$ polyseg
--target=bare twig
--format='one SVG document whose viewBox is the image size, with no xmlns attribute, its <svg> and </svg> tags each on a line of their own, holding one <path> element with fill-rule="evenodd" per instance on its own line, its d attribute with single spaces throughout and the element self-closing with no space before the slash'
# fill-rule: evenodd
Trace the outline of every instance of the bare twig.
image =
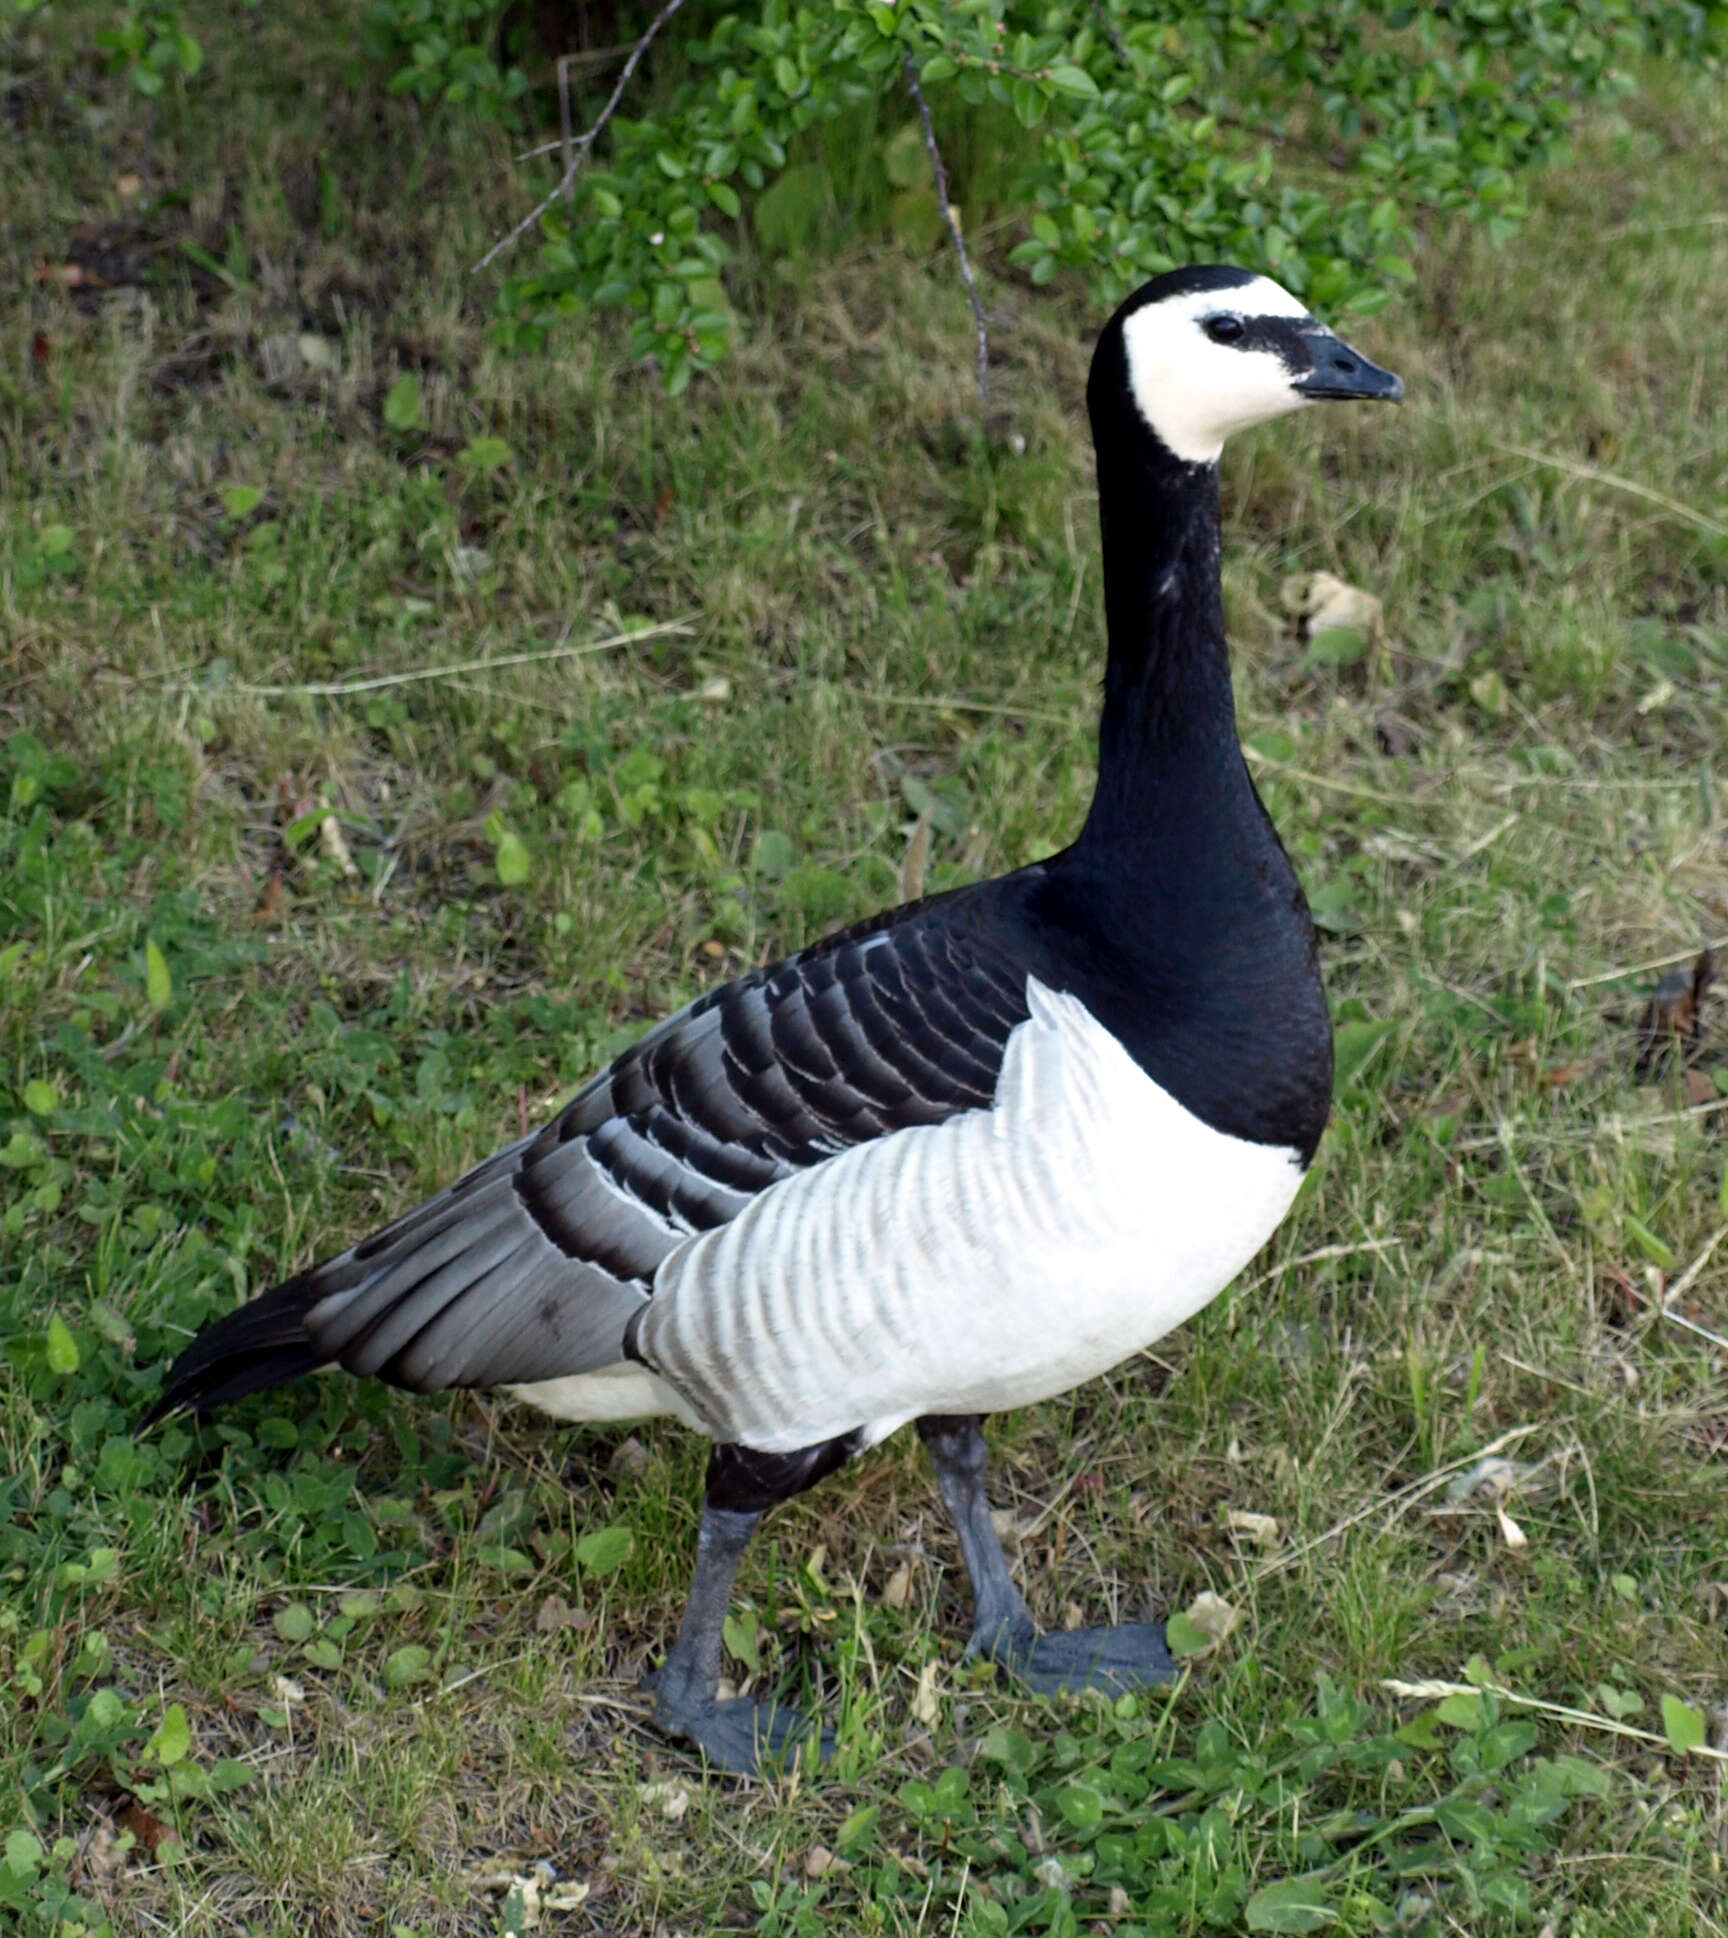
<svg viewBox="0 0 1728 1938">
<path fill-rule="evenodd" d="M 474 274 L 484 269 L 519 240 L 559 199 L 569 194 L 578 174 L 591 156 L 595 141 L 615 112 L 645 52 L 667 22 L 680 10 L 685 0 L 666 0 L 628 57 L 610 96 L 592 126 L 576 140 L 557 185 L 531 211 L 497 242 L 475 266 Z"/>
<path fill-rule="evenodd" d="M 1389 1693 L 1400 1698 L 1433 1701 L 1455 1696 L 1479 1697 L 1487 1693 L 1499 1700 L 1581 1726 L 1671 1749 L 1669 1738 L 1592 1712 L 1519 1693 L 1496 1683 L 1473 1684 L 1434 1680 L 1411 1682 L 1387 1678 L 1379 1685 Z M 1697 1744 L 1689 1753 L 1728 1762 L 1728 1751 Z"/>
<path fill-rule="evenodd" d="M 1256 1580 L 1279 1572 L 1299 1559 L 1325 1545 L 1362 1522 L 1383 1513 L 1389 1522 L 1421 1499 L 1437 1490 L 1455 1472 L 1494 1456 L 1539 1429 L 1541 1423 L 1531 1423 L 1507 1431 L 1483 1447 L 1447 1463 L 1383 1499 L 1376 1500 L 1344 1518 L 1327 1531 L 1260 1565 L 1255 1571 Z"/>
<path fill-rule="evenodd" d="M 1456 1141 L 1446 1148 L 1456 1153 L 1504 1146 L 1512 1138 L 1524 1143 L 1559 1146 L 1574 1143 L 1594 1143 L 1607 1139 L 1633 1139 L 1655 1128 L 1696 1120 L 1728 1109 L 1728 1097 L 1718 1097 L 1702 1104 L 1672 1111 L 1632 1117 L 1612 1112 L 1586 1126 L 1567 1131 L 1540 1131 L 1503 1118 L 1494 1132 Z"/>
<path fill-rule="evenodd" d="M 884 692 L 871 697 L 881 704 L 900 708 L 972 713 L 999 716 L 1010 719 L 1067 725 L 1072 723 L 1073 715 L 1052 709 L 1020 706 L 1015 704 L 987 702 L 956 696 L 929 696 Z"/>
<path fill-rule="evenodd" d="M 1647 223 L 1633 223 L 1621 225 L 1598 233 L 1597 240 L 1603 242 L 1636 235 L 1648 235 L 1701 226 L 1728 226 L 1728 213 L 1715 212 Z"/>
<path fill-rule="evenodd" d="M 1684 1272 L 1670 1285 L 1665 1287 L 1660 1298 L 1652 1303 L 1660 1317 L 1707 1341 L 1721 1350 L 1728 1351 L 1728 1339 L 1695 1321 L 1675 1309 L 1676 1302 L 1691 1289 L 1724 1239 L 1728 1237 L 1728 1223 L 1716 1229 Z"/>
<path fill-rule="evenodd" d="M 1254 1291 L 1287 1273 L 1306 1266 L 1341 1258 L 1402 1248 L 1404 1240 L 1393 1238 L 1327 1245 L 1276 1265 L 1238 1289 L 1238 1296 Z"/>
<path fill-rule="evenodd" d="M 559 71 L 581 72 L 601 67 L 626 56 L 634 50 L 635 44 L 627 42 L 604 48 L 569 52 L 559 57 L 556 64 Z M 564 147 L 563 135 L 558 138 L 543 142 L 517 154 L 514 159 L 519 164 L 543 155 L 561 151 Z"/>
<path fill-rule="evenodd" d="M 360 679 L 282 685 L 232 682 L 225 690 L 257 697 L 340 697 L 419 682 L 458 677 L 465 674 L 586 655 L 672 633 L 688 633 L 692 628 L 687 620 L 662 623 L 592 641 L 413 669 L 408 671 Z"/>
<path fill-rule="evenodd" d="M 937 142 L 929 106 L 922 90 L 914 57 L 909 51 L 905 60 L 905 71 L 909 90 L 918 108 L 928 152 L 934 169 L 939 206 L 957 253 L 975 321 L 978 340 L 978 386 L 981 400 L 988 400 L 988 346 L 986 320 L 964 240 L 950 202 L 948 176 Z"/>
<path fill-rule="evenodd" d="M 564 166 L 562 179 L 567 201 L 573 197 L 576 175 L 574 163 L 569 56 L 562 56 L 557 63 L 557 70 L 560 117 L 560 143 Z"/>
<path fill-rule="evenodd" d="M 1728 949 L 1728 936 L 1697 945 L 1669 955 L 1569 980 L 1566 986 L 1567 992 L 1625 979 L 1692 961 L 1703 951 L 1715 952 Z"/>
<path fill-rule="evenodd" d="M 1535 464 L 1559 471 L 1585 482 L 1598 484 L 1650 502 L 1671 515 L 1714 536 L 1728 538 L 1728 527 L 1687 505 L 1642 483 L 1557 454 L 1547 453 L 1510 443 L 1498 443 L 1497 448 Z"/>
<path fill-rule="evenodd" d="M 1133 64 L 1129 50 L 1116 24 L 1107 11 L 1101 0 L 1091 0 L 1091 10 L 1099 22 L 1123 65 L 1131 68 Z"/>
<path fill-rule="evenodd" d="M 1663 1307 L 1660 1314 L 1664 1319 L 1701 1338 L 1723 1351 L 1728 1352 L 1728 1338 L 1709 1329 L 1679 1313 Z"/>
<path fill-rule="evenodd" d="M 1665 1308 L 1687 1293 L 1699 1277 L 1724 1238 L 1728 1238 L 1728 1224 L 1723 1224 L 1715 1230 L 1692 1262 L 1675 1282 L 1664 1290 L 1663 1299 Z"/>
</svg>

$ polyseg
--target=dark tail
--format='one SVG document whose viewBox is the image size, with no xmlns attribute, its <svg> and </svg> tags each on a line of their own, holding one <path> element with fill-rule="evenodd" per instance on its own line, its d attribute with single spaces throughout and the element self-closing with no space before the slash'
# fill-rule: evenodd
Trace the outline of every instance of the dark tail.
<svg viewBox="0 0 1728 1938">
<path fill-rule="evenodd" d="M 286 1281 L 201 1331 L 174 1363 L 161 1396 L 138 1423 L 140 1433 L 174 1411 L 189 1407 L 201 1415 L 252 1393 L 283 1384 L 318 1369 L 329 1361 L 304 1331 L 304 1316 L 329 1292 L 328 1284 L 312 1285 L 317 1273 L 307 1272 Z"/>
</svg>

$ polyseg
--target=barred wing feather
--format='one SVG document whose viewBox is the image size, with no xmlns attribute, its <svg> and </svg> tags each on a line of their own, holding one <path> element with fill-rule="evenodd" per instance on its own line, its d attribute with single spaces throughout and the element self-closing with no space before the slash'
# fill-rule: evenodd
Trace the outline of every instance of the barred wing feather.
<svg viewBox="0 0 1728 1938">
<path fill-rule="evenodd" d="M 617 1365 L 630 1319 L 646 1303 L 663 1260 L 693 1236 L 728 1223 L 763 1190 L 858 1144 L 990 1103 L 1008 1036 L 1025 1015 L 1024 973 L 993 947 L 991 912 L 1003 882 L 895 911 L 709 994 L 657 1027 L 589 1084 L 542 1131 L 499 1152 L 422 1207 L 203 1333 L 177 1364 L 158 1410 L 267 1383 L 262 1376 L 234 1385 L 233 1354 L 297 1351 L 300 1370 L 328 1361 L 420 1391 L 547 1381 Z"/>
</svg>

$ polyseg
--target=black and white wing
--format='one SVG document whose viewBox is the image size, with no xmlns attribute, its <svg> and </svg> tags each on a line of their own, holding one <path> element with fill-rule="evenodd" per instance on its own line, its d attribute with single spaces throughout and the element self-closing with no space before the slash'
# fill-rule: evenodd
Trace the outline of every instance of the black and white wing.
<svg viewBox="0 0 1728 1938">
<path fill-rule="evenodd" d="M 207 1408 L 330 1362 L 419 1391 L 548 1381 L 619 1364 L 628 1322 L 648 1300 L 657 1268 L 686 1238 L 729 1222 L 765 1188 L 865 1141 L 991 1103 L 1008 1036 L 1027 1017 L 1026 973 L 1004 942 L 1003 903 L 1033 871 L 894 911 L 708 994 L 650 1032 L 586 1087 L 540 1132 L 498 1153 L 413 1213 L 204 1330 L 176 1363 L 155 1416 L 182 1404 Z"/>
</svg>

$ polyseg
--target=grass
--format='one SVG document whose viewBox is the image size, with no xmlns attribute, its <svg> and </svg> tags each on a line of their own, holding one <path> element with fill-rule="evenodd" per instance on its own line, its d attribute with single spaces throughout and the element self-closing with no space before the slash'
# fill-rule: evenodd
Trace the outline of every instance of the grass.
<svg viewBox="0 0 1728 1938">
<path fill-rule="evenodd" d="M 702 1455 L 671 1426 L 566 1433 L 506 1405 L 317 1382 L 133 1443 L 128 1427 L 197 1323 L 409 1204 L 531 1121 L 635 1031 L 706 985 L 892 898 L 920 814 L 931 817 L 930 886 L 1007 868 L 1066 839 L 1087 800 L 1102 635 L 1083 411 L 1087 306 L 993 280 L 995 396 L 977 421 L 965 300 L 949 267 L 872 240 L 815 261 L 740 264 L 741 351 L 674 406 L 591 329 L 533 364 L 499 360 L 468 265 L 514 204 L 501 144 L 336 85 L 307 9 L 211 31 L 212 89 L 148 122 L 62 40 L 24 42 L 0 80 L 0 269 L 23 300 L 0 363 L 0 593 L 6 745 L 0 928 L 0 1329 L 0 1734 L 7 1766 L 0 1918 L 188 1934 L 525 1931 L 541 1859 L 572 1889 L 547 1926 L 576 1933 L 1241 1929 L 1247 1894 L 1321 1869 L 1339 1930 L 1700 1934 L 1728 1922 L 1720 1763 L 1501 1702 L 1394 1697 L 1382 1682 L 1474 1677 L 1666 1736 L 1724 1732 L 1728 1403 L 1723 1351 L 1657 1309 L 1724 1220 L 1720 1027 L 1639 1078 L 1639 1015 L 1660 965 L 1723 933 L 1727 642 L 1728 419 L 1719 374 L 1728 244 L 1728 115 L 1702 85 L 1658 71 L 1623 112 L 1593 121 L 1511 249 L 1447 229 L 1427 241 L 1416 296 L 1360 334 L 1410 385 L 1403 413 L 1317 413 L 1245 439 L 1227 460 L 1229 596 L 1250 758 L 1322 917 L 1345 1072 L 1317 1179 L 1268 1253 L 1202 1318 L 1108 1379 L 993 1428 L 1023 1583 L 1046 1621 L 1185 1609 L 1211 1590 L 1242 1618 L 1178 1693 L 1120 1713 L 1025 1704 L 958 1664 L 966 1601 L 927 1471 L 905 1435 L 775 1517 L 744 1575 L 736 1669 L 801 1686 L 840 1716 L 839 1768 L 752 1789 L 711 1782 L 640 1729 L 634 1672 L 670 1636 L 686 1574 Z M 1318 664 L 1283 614 L 1285 580 L 1323 568 L 1384 600 L 1388 635 L 1350 665 Z M 607 649 L 330 695 L 307 690 L 672 625 Z M 1685 1285 L 1679 1317 L 1728 1336 L 1728 1251 Z M 1262 1928 L 1317 1929 L 1274 1891 Z M 76 261 L 114 288 L 39 278 Z"/>
</svg>

